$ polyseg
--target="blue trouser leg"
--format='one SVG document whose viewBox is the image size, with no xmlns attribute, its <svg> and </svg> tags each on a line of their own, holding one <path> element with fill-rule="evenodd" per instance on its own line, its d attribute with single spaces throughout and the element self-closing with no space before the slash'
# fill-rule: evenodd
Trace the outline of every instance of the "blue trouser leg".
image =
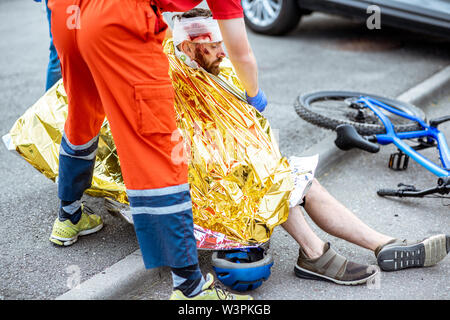
<svg viewBox="0 0 450 320">
<path fill-rule="evenodd" d="M 192 212 L 192 205 L 189 188 L 189 184 L 185 184 L 156 189 L 136 190 L 127 189 L 128 196 L 133 217 L 135 230 L 146 269 L 164 266 L 175 268 L 181 268 L 198 264 L 198 258 Z M 98 144 L 98 136 L 82 146 L 72 145 L 64 134 L 60 148 L 58 188 L 58 195 L 62 202 L 68 202 L 80 200 L 85 190 L 91 186 L 96 152 Z"/>
<path fill-rule="evenodd" d="M 45 2 L 49 27 L 50 43 L 50 50 L 49 61 L 47 69 L 46 87 L 46 91 L 52 87 L 61 77 L 61 70 L 60 61 L 55 47 L 53 43 L 53 39 L 51 29 L 51 12 L 47 4 L 48 0 L 45 0 Z"/>
<path fill-rule="evenodd" d="M 188 184 L 163 188 L 143 190 L 127 190 L 136 233 L 146 268 L 153 268 L 163 266 L 167 266 L 175 268 L 180 268 L 193 265 L 198 263 L 198 256 L 193 227 L 192 204 Z"/>
<path fill-rule="evenodd" d="M 64 134 L 61 142 L 59 158 L 58 192 L 59 200 L 70 202 L 80 200 L 85 190 L 91 186 L 95 162 L 95 158 L 98 144 L 98 136 L 94 138 L 86 144 L 79 146 L 72 145 Z"/>
</svg>

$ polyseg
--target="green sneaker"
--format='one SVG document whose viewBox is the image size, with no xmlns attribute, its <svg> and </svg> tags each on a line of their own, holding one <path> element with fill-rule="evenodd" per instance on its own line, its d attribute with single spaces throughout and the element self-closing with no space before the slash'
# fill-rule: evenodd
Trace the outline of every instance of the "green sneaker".
<svg viewBox="0 0 450 320">
<path fill-rule="evenodd" d="M 103 223 L 101 217 L 95 214 L 91 213 L 92 211 L 87 207 L 82 204 L 81 206 L 82 214 L 80 219 L 77 224 L 73 224 L 69 219 L 61 221 L 57 217 L 54 223 L 51 235 L 49 239 L 54 244 L 61 246 L 67 246 L 71 245 L 77 241 L 79 236 L 87 235 L 94 233 L 98 231 L 103 228 Z"/>
<path fill-rule="evenodd" d="M 206 281 L 202 288 L 201 292 L 193 297 L 187 297 L 179 290 L 174 290 L 169 300 L 253 300 L 252 296 L 246 295 L 241 295 L 232 293 L 226 290 L 221 284 L 214 280 L 213 274 L 208 273 L 206 277 Z"/>
</svg>

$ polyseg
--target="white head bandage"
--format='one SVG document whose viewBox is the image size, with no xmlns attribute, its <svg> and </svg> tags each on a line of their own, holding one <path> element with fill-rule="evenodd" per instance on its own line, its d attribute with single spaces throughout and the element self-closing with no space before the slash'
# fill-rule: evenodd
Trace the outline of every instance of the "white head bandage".
<svg viewBox="0 0 450 320">
<path fill-rule="evenodd" d="M 173 33 L 173 37 L 174 45 L 176 46 L 184 41 L 188 41 L 198 43 L 209 43 L 218 42 L 222 41 L 222 36 L 217 21 L 210 17 L 207 18 L 203 17 L 196 17 L 192 18 L 181 18 L 181 20 L 175 19 L 174 24 Z"/>
</svg>

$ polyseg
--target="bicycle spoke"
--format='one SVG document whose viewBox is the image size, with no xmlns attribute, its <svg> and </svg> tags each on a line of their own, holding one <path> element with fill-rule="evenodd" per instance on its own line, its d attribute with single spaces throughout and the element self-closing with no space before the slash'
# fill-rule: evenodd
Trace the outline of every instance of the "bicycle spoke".
<svg viewBox="0 0 450 320">
<path fill-rule="evenodd" d="M 332 118 L 342 120 L 346 120 L 358 122 L 368 124 L 381 124 L 380 119 L 368 108 L 363 108 L 359 110 L 355 108 L 350 107 L 348 102 L 344 99 L 339 97 L 337 98 L 332 98 L 328 97 L 323 99 L 314 101 L 310 103 L 310 108 L 311 110 L 320 114 L 326 112 L 326 114 Z M 387 112 L 384 112 L 390 119 L 394 126 L 397 124 L 401 124 L 411 121 L 406 119 L 392 114 Z"/>
<path fill-rule="evenodd" d="M 294 105 L 296 111 L 299 116 L 306 121 L 323 128 L 334 130 L 341 124 L 348 124 L 354 126 L 358 133 L 364 136 L 386 133 L 386 130 L 383 123 L 369 107 L 357 102 L 361 96 L 369 97 L 400 111 L 408 114 L 419 119 L 425 119 L 425 113 L 420 109 L 407 103 L 379 96 L 356 92 L 332 91 L 320 91 L 299 96 Z M 405 132 L 418 130 L 422 129 L 421 125 L 415 121 L 405 118 L 399 116 L 387 111 L 381 110 L 392 123 L 396 132 Z"/>
<path fill-rule="evenodd" d="M 319 113 L 319 112 L 323 111 L 327 113 L 331 117 L 342 120 L 348 120 L 365 123 L 372 124 L 379 124 L 381 123 L 379 119 L 370 109 L 362 110 L 361 113 L 362 118 L 358 121 L 358 110 L 349 107 L 346 102 L 337 100 L 330 100 L 324 101 L 317 101 L 311 104 L 311 109 Z"/>
</svg>

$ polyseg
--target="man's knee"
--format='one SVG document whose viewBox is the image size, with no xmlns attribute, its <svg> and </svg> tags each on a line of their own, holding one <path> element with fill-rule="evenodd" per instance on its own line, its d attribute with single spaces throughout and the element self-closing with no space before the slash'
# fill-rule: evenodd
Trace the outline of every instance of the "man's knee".
<svg viewBox="0 0 450 320">
<path fill-rule="evenodd" d="M 322 194 L 325 190 L 315 177 L 313 179 L 311 185 L 309 189 L 305 195 L 304 200 L 305 205 L 307 203 L 305 202 L 313 201 Z"/>
</svg>

